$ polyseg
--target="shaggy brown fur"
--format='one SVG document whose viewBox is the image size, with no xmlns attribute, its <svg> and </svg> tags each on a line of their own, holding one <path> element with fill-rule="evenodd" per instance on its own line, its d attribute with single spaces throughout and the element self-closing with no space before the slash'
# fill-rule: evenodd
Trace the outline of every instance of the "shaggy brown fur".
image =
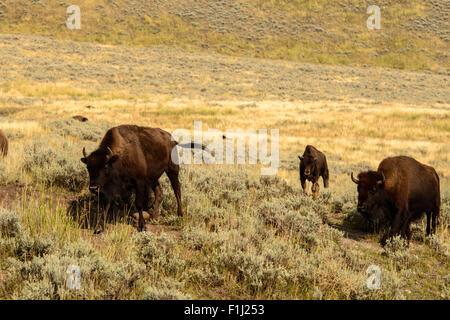
<svg viewBox="0 0 450 320">
<path fill-rule="evenodd" d="M 8 152 L 8 148 L 9 144 L 8 139 L 5 133 L 1 130 L 0 131 L 0 157 L 3 156 L 7 156 Z"/>
<path fill-rule="evenodd" d="M 313 194 L 313 199 L 317 199 L 319 192 L 319 185 L 318 183 L 319 177 L 322 177 L 324 186 L 327 189 L 329 185 L 329 172 L 325 155 L 320 151 L 313 146 L 309 145 L 305 149 L 303 156 L 297 156 L 300 160 L 299 170 L 300 174 L 300 179 L 304 194 L 307 194 L 306 189 L 306 180 L 311 181 L 313 184 L 311 190 Z"/>
<path fill-rule="evenodd" d="M 358 211 L 371 221 L 387 220 L 390 224 L 389 238 L 399 234 L 406 239 L 410 240 L 410 223 L 421 218 L 423 213 L 427 213 L 427 234 L 435 232 L 439 220 L 440 204 L 440 186 L 439 177 L 434 168 L 423 164 L 410 157 L 404 156 L 385 158 L 379 165 L 378 170 L 359 173 L 358 179 L 354 179 L 352 173 L 352 180 L 358 184 Z M 386 241 L 386 236 L 382 239 L 382 243 Z"/>
</svg>

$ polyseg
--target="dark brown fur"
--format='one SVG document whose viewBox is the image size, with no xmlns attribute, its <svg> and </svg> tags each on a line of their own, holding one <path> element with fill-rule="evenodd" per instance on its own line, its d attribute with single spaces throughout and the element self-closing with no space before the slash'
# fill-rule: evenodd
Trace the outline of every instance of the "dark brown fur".
<svg viewBox="0 0 450 320">
<path fill-rule="evenodd" d="M 0 157 L 3 156 L 7 156 L 8 152 L 8 148 L 9 144 L 8 139 L 5 133 L 1 130 L 0 131 Z"/>
<path fill-rule="evenodd" d="M 358 211 L 370 221 L 384 220 L 390 223 L 390 230 L 388 236 L 391 237 L 399 234 L 409 241 L 410 237 L 410 223 L 421 218 L 425 212 L 427 216 L 427 234 L 435 232 L 439 220 L 440 204 L 440 192 L 439 177 L 434 168 L 423 164 L 410 157 L 404 156 L 385 158 L 379 165 L 377 171 L 360 172 L 358 179 L 353 181 L 358 184 Z M 386 236 L 381 241 L 385 244 Z"/>
<path fill-rule="evenodd" d="M 305 149 L 303 156 L 297 156 L 300 160 L 299 170 L 300 174 L 300 179 L 304 194 L 307 194 L 306 189 L 306 180 L 311 181 L 313 185 L 311 189 L 314 200 L 318 197 L 320 188 L 318 183 L 319 177 L 322 177 L 325 189 L 329 187 L 329 172 L 327 164 L 326 156 L 320 151 L 313 146 L 309 145 Z"/>
<path fill-rule="evenodd" d="M 99 194 L 104 207 L 104 215 L 107 214 L 113 198 L 118 195 L 130 194 L 131 190 L 136 190 L 136 204 L 139 214 L 139 230 L 144 230 L 144 219 L 142 213 L 148 206 L 149 196 L 149 187 L 155 192 L 155 203 L 152 217 L 157 217 L 159 213 L 159 208 L 161 201 L 161 188 L 158 181 L 161 175 L 165 172 L 169 178 L 176 197 L 179 217 L 183 215 L 181 204 L 181 190 L 178 178 L 179 170 L 178 159 L 172 159 L 172 150 L 178 143 L 172 139 L 171 134 L 158 128 L 140 127 L 133 125 L 122 125 L 108 130 L 102 140 L 98 149 L 81 159 L 87 166 L 90 178 L 90 191 Z M 200 147 L 193 144 L 189 144 L 181 147 L 193 148 Z M 178 153 L 174 152 L 175 158 Z M 102 229 L 96 231 L 102 232 Z"/>
</svg>

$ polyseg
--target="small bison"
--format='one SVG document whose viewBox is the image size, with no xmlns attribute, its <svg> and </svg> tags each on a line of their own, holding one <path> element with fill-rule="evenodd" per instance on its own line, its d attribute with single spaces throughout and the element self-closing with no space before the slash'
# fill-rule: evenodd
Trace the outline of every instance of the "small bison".
<svg viewBox="0 0 450 320">
<path fill-rule="evenodd" d="M 88 118 L 85 117 L 80 115 L 76 115 L 72 117 L 73 119 L 81 122 L 85 122 L 88 121 Z"/>
<path fill-rule="evenodd" d="M 314 146 L 308 145 L 305 149 L 303 156 L 297 156 L 300 160 L 299 170 L 300 172 L 300 179 L 304 194 L 307 195 L 306 188 L 306 180 L 311 181 L 313 185 L 311 189 L 313 195 L 313 199 L 317 199 L 319 194 L 319 186 L 318 181 L 320 176 L 322 177 L 324 186 L 327 189 L 329 185 L 329 172 L 326 157 L 321 151 L 317 150 Z"/>
<path fill-rule="evenodd" d="M 93 194 L 98 194 L 104 213 L 95 234 L 103 231 L 103 223 L 115 198 L 120 197 L 129 197 L 131 192 L 135 192 L 136 196 L 135 204 L 139 212 L 138 227 L 139 232 L 145 229 L 145 225 L 143 213 L 148 207 L 150 188 L 155 192 L 155 202 L 152 217 L 158 216 L 163 194 L 158 180 L 163 173 L 167 174 L 176 197 L 179 217 L 183 215 L 181 204 L 181 190 L 179 180 L 179 163 L 176 152 L 171 152 L 177 145 L 186 148 L 201 148 L 205 150 L 205 146 L 194 143 L 180 144 L 173 139 L 171 134 L 158 128 L 142 127 L 131 125 L 122 125 L 109 129 L 106 133 L 97 150 L 88 155 L 83 147 L 82 163 L 86 164 L 89 175 L 89 189 Z"/>
<path fill-rule="evenodd" d="M 8 139 L 5 133 L 1 130 L 0 131 L 0 157 L 6 157 L 8 152 L 8 143 L 9 145 Z"/>
<path fill-rule="evenodd" d="M 400 234 L 405 239 L 410 240 L 410 223 L 421 218 L 423 213 L 427 213 L 427 226 L 426 231 L 428 235 L 436 231 L 436 225 L 438 224 L 440 208 L 440 186 L 439 177 L 434 168 L 423 164 L 410 157 L 403 156 L 385 158 L 379 165 L 377 171 L 360 172 L 356 180 L 351 173 L 352 181 L 357 184 L 358 198 L 357 210 L 367 219 L 372 222 L 385 221 L 390 224 L 390 232 L 381 239 L 381 244 L 384 245 L 388 236 L 392 237 Z"/>
</svg>

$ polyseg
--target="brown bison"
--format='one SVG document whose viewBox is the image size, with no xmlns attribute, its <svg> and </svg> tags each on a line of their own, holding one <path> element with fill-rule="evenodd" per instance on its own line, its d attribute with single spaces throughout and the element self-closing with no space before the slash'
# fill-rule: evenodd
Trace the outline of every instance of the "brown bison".
<svg viewBox="0 0 450 320">
<path fill-rule="evenodd" d="M 300 174 L 300 179 L 304 194 L 307 194 L 306 189 L 306 180 L 311 181 L 313 185 L 312 186 L 311 190 L 313 194 L 313 199 L 317 199 L 319 192 L 319 185 L 318 183 L 319 177 L 322 177 L 324 186 L 327 189 L 329 185 L 329 172 L 325 155 L 320 151 L 313 146 L 309 145 L 305 149 L 303 156 L 297 156 L 300 160 L 299 170 Z"/>
<path fill-rule="evenodd" d="M 351 173 L 352 180 L 358 185 L 358 203 L 357 210 L 366 218 L 372 222 L 385 221 L 390 224 L 389 233 L 382 238 L 381 243 L 384 244 L 387 236 L 392 237 L 399 234 L 405 239 L 410 240 L 410 223 L 421 218 L 423 213 L 427 213 L 427 235 L 436 231 L 436 225 L 438 224 L 440 208 L 440 186 L 439 177 L 434 168 L 423 164 L 410 157 L 404 156 L 385 158 L 379 165 L 377 171 L 360 172 L 356 180 Z"/>
<path fill-rule="evenodd" d="M 5 133 L 1 130 L 0 131 L 0 156 L 7 156 L 8 150 L 8 143 L 9 145 L 8 139 Z"/>
<path fill-rule="evenodd" d="M 143 211 L 148 208 L 149 196 L 149 187 L 155 192 L 155 201 L 153 213 L 154 217 L 158 216 L 162 192 L 158 180 L 163 173 L 167 174 L 176 197 L 178 209 L 178 215 L 182 216 L 180 183 L 178 179 L 179 169 L 177 153 L 171 150 L 177 145 L 187 148 L 198 148 L 207 149 L 203 146 L 194 143 L 184 144 L 179 144 L 173 139 L 171 134 L 158 128 L 141 127 L 133 125 L 122 125 L 108 130 L 97 149 L 88 156 L 84 148 L 82 162 L 86 164 L 89 175 L 89 190 L 99 196 L 104 212 L 101 222 L 95 232 L 98 233 L 103 231 L 103 223 L 112 203 L 116 197 L 128 196 L 133 191 L 136 195 L 135 203 L 139 213 L 138 230 L 143 231 L 145 226 Z"/>
<path fill-rule="evenodd" d="M 85 122 L 88 121 L 88 118 L 85 117 L 80 115 L 77 115 L 72 117 L 73 119 L 81 122 Z"/>
</svg>

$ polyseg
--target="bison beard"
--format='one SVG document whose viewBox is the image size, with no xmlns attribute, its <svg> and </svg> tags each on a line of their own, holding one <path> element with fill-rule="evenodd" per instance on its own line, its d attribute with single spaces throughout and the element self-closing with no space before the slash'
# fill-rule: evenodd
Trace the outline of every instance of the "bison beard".
<svg viewBox="0 0 450 320">
<path fill-rule="evenodd" d="M 122 125 L 108 130 L 97 149 L 88 156 L 84 148 L 82 162 L 86 164 L 89 175 L 89 188 L 91 192 L 98 194 L 102 205 L 104 214 L 101 218 L 95 233 L 102 232 L 105 219 L 115 197 L 128 197 L 134 189 L 136 196 L 136 204 L 139 214 L 138 230 L 142 231 L 145 227 L 143 215 L 143 210 L 148 207 L 150 187 L 155 194 L 155 202 L 152 215 L 155 219 L 159 214 L 159 209 L 162 199 L 161 187 L 158 180 L 163 173 L 167 174 L 176 197 L 177 203 L 177 212 L 179 216 L 183 215 L 181 204 L 181 190 L 179 180 L 179 167 L 177 159 L 171 159 L 172 149 L 179 144 L 172 139 L 171 134 L 158 128 L 140 127 L 133 125 Z M 207 149 L 201 144 L 185 144 L 179 146 L 187 148 L 198 148 Z"/>
<path fill-rule="evenodd" d="M 434 168 L 420 163 L 412 158 L 404 156 L 385 158 L 380 164 L 377 171 L 360 172 L 356 180 L 351 173 L 352 181 L 358 185 L 358 212 L 371 221 L 386 220 L 390 225 L 389 233 L 382 238 L 381 243 L 385 244 L 387 237 L 392 237 L 399 234 L 409 241 L 411 236 L 410 231 L 410 223 L 421 218 L 425 212 L 427 216 L 427 236 L 435 231 L 439 220 L 440 204 L 440 194 L 439 177 Z"/>
</svg>

